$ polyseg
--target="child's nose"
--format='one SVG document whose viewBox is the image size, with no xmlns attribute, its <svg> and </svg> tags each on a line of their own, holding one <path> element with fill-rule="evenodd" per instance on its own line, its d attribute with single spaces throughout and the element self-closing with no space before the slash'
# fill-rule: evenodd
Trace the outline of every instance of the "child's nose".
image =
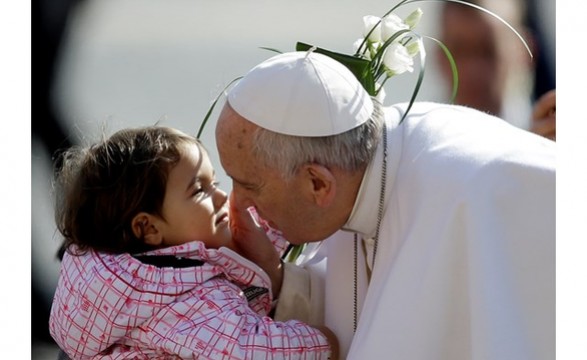
<svg viewBox="0 0 587 360">
<path fill-rule="evenodd" d="M 228 194 L 219 188 L 214 189 L 213 198 L 213 202 L 216 209 L 222 208 L 226 203 L 228 199 Z"/>
</svg>

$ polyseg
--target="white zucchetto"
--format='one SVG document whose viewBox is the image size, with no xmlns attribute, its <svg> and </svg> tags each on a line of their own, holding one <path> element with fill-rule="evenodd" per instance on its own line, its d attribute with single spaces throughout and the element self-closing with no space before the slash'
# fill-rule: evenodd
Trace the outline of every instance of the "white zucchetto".
<svg viewBox="0 0 587 360">
<path fill-rule="evenodd" d="M 310 51 L 308 52 L 290 52 L 275 56 L 261 63 L 249 71 L 228 93 L 228 102 L 237 113 L 249 121 L 261 127 L 277 133 L 298 136 L 328 136 L 342 133 L 365 123 L 373 114 L 373 102 L 353 73 L 340 63 L 325 55 Z"/>
</svg>

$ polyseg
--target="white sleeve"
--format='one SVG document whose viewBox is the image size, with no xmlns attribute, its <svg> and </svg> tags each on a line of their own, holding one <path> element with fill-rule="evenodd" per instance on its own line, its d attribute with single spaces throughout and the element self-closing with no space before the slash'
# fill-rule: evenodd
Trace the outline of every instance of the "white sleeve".
<svg viewBox="0 0 587 360">
<path fill-rule="evenodd" d="M 301 266 L 290 263 L 284 263 L 284 273 L 283 282 L 275 313 L 275 320 L 284 321 L 292 319 L 296 319 L 314 325 L 324 325 L 324 277 L 326 266 L 326 259 L 316 257 Z"/>
</svg>

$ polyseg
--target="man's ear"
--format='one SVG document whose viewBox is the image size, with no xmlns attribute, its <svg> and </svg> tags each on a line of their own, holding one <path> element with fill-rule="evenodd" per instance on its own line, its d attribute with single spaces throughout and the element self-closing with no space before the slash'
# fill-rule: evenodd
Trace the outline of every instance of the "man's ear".
<svg viewBox="0 0 587 360">
<path fill-rule="evenodd" d="M 145 244 L 153 246 L 159 246 L 162 244 L 163 240 L 162 232 L 158 229 L 156 217 L 148 213 L 144 212 L 140 212 L 139 214 L 135 215 L 131 223 L 132 230 L 135 236 L 140 239 L 144 239 Z"/>
<path fill-rule="evenodd" d="M 310 164 L 305 166 L 304 170 L 308 177 L 311 183 L 311 191 L 315 202 L 318 206 L 323 207 L 329 206 L 333 203 L 336 193 L 336 179 L 333 173 L 327 168 L 321 165 L 315 164 Z"/>
</svg>

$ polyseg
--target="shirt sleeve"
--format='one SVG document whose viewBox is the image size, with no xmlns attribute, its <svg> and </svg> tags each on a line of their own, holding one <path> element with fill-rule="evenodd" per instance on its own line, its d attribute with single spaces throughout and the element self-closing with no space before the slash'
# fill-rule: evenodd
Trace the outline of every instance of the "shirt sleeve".
<svg viewBox="0 0 587 360">
<path fill-rule="evenodd" d="M 306 265 L 303 267 L 295 265 L 291 263 L 284 263 L 284 275 L 283 282 L 279 298 L 275 309 L 274 318 L 279 321 L 283 321 L 294 319 L 313 324 L 320 325 L 324 324 L 324 271 L 325 263 L 321 264 Z"/>
<path fill-rule="evenodd" d="M 306 322 L 310 321 L 311 304 L 310 281 L 310 275 L 308 270 L 290 263 L 284 263 L 284 273 L 282 286 L 275 310 L 275 319 L 283 321 L 291 319 L 297 319 Z"/>
<path fill-rule="evenodd" d="M 263 229 L 267 235 L 269 239 L 276 249 L 281 257 L 289 245 L 289 243 L 283 236 L 282 232 L 271 227 L 267 221 L 260 217 L 254 207 L 249 207 L 248 210 L 251 214 L 255 220 Z"/>
</svg>

